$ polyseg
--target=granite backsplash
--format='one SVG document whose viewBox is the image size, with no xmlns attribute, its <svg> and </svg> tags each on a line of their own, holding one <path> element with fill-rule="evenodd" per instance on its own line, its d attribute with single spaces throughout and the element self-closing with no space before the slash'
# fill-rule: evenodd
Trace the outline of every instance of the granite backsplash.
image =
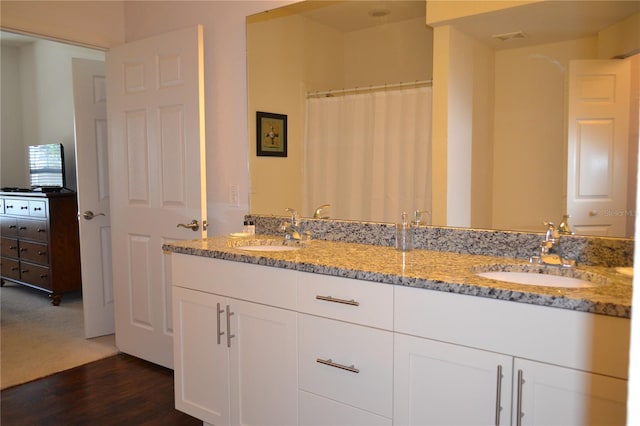
<svg viewBox="0 0 640 426">
<path fill-rule="evenodd" d="M 536 233 L 428 226 L 413 227 L 415 248 L 435 251 L 508 257 L 527 259 L 536 253 L 541 242 L 544 238 L 544 232 Z M 309 231 L 313 239 L 385 246 L 393 246 L 395 242 L 395 223 L 362 222 L 341 220 L 300 218 L 299 228 L 303 232 Z M 578 265 L 603 266 L 633 266 L 634 239 L 623 238 L 562 235 L 561 242 L 563 256 L 577 260 Z M 263 215 L 246 215 L 245 220 L 254 220 L 257 234 L 274 235 L 284 235 L 280 225 L 289 219 L 287 216 Z"/>
</svg>

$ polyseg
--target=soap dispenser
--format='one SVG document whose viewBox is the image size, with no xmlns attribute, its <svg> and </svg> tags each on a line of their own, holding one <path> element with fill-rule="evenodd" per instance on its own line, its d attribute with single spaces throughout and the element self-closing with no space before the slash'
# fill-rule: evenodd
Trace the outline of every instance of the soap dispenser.
<svg viewBox="0 0 640 426">
<path fill-rule="evenodd" d="M 403 252 L 410 251 L 413 247 L 413 239 L 411 223 L 407 219 L 407 213 L 403 211 L 401 218 L 401 222 L 396 224 L 396 249 Z"/>
</svg>

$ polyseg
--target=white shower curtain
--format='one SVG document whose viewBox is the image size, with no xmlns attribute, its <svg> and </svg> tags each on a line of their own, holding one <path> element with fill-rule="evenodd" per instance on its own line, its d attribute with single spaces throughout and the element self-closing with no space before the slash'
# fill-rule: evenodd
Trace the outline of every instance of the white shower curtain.
<svg viewBox="0 0 640 426">
<path fill-rule="evenodd" d="M 313 213 L 315 208 L 324 203 L 332 204 L 328 214 L 333 218 L 388 222 L 398 222 L 404 210 L 412 217 L 413 210 L 431 210 L 431 119 L 432 87 L 419 87 L 331 97 L 309 98 L 307 104 L 305 155 L 305 211 Z"/>
</svg>

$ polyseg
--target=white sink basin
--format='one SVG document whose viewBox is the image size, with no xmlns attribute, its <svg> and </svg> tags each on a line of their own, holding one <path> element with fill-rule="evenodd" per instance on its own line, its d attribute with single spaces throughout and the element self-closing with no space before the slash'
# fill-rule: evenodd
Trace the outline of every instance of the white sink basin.
<svg viewBox="0 0 640 426">
<path fill-rule="evenodd" d="M 597 286 L 598 284 L 593 282 L 581 279 L 534 272 L 504 271 L 494 271 L 490 272 L 481 272 L 475 273 L 479 276 L 495 280 L 527 285 L 531 285 L 552 287 L 573 288 L 585 288 Z"/>
<path fill-rule="evenodd" d="M 302 247 L 298 246 L 272 245 L 249 245 L 247 246 L 238 246 L 235 248 L 242 250 L 251 251 L 274 252 L 282 252 L 299 250 Z"/>
</svg>

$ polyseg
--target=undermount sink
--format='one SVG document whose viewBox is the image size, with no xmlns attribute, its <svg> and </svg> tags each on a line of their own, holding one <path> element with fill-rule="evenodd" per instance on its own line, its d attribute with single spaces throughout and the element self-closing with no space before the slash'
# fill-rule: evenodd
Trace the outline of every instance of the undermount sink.
<svg viewBox="0 0 640 426">
<path fill-rule="evenodd" d="M 518 284 L 553 287 L 572 288 L 585 288 L 597 286 L 599 284 L 579 278 L 566 277 L 541 273 L 527 272 L 503 271 L 495 271 L 493 272 L 486 272 L 476 273 L 481 277 Z"/>
<path fill-rule="evenodd" d="M 298 246 L 276 245 L 248 245 L 246 246 L 238 246 L 235 248 L 242 250 L 251 251 L 274 252 L 282 252 L 299 250 L 302 247 Z"/>
</svg>

